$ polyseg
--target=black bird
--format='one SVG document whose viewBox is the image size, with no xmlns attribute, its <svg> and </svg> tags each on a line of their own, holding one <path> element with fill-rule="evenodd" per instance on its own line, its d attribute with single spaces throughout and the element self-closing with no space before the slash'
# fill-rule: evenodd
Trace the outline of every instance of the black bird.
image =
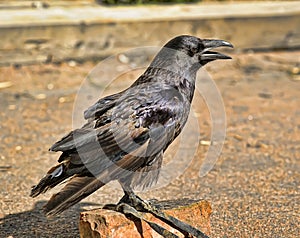
<svg viewBox="0 0 300 238">
<path fill-rule="evenodd" d="M 88 121 L 83 127 L 72 131 L 52 146 L 49 151 L 62 152 L 58 160 L 59 164 L 50 169 L 37 185 L 32 188 L 30 197 L 35 197 L 69 178 L 68 182 L 60 192 L 52 196 L 44 208 L 46 215 L 56 215 L 83 199 L 112 180 L 118 180 L 122 187 L 125 194 L 120 203 L 124 202 L 136 207 L 141 204 L 148 206 L 145 202 L 134 194 L 133 188 L 150 186 L 157 181 L 164 153 L 167 148 L 180 133 L 188 118 L 191 102 L 194 94 L 196 75 L 199 68 L 212 61 L 219 59 L 231 59 L 231 57 L 210 50 L 217 47 L 234 47 L 230 43 L 223 40 L 201 39 L 193 36 L 183 35 L 172 39 L 163 47 L 143 74 L 128 88 L 121 92 L 102 98 L 84 112 L 84 116 Z"/>
</svg>

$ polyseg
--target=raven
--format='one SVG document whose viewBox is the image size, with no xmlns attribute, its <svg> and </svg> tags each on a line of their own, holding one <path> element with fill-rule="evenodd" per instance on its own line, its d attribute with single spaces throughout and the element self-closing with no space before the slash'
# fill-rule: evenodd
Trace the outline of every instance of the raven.
<svg viewBox="0 0 300 238">
<path fill-rule="evenodd" d="M 157 181 L 164 153 L 167 148 L 180 133 L 188 118 L 191 102 L 193 98 L 195 88 L 196 72 L 203 66 L 209 62 L 219 59 L 232 59 L 228 56 L 211 50 L 218 47 L 233 47 L 231 43 L 223 40 L 203 39 L 187 35 L 181 35 L 172 39 L 162 48 L 142 75 L 128 88 L 118 93 L 102 98 L 84 112 L 84 116 L 87 122 L 83 127 L 72 131 L 52 146 L 49 150 L 62 152 L 58 160 L 59 164 L 50 169 L 37 185 L 33 187 L 30 196 L 35 197 L 68 179 L 68 182 L 60 192 L 52 196 L 44 208 L 46 215 L 56 215 L 83 199 L 112 180 L 118 180 L 122 187 L 125 194 L 120 202 L 130 201 L 136 205 L 136 201 L 144 202 L 134 194 L 133 189 L 137 187 L 147 188 Z"/>
</svg>

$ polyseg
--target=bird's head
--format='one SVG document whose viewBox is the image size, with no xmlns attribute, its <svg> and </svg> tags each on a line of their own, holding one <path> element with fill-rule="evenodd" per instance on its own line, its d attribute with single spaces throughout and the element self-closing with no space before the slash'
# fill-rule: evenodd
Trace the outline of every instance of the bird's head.
<svg viewBox="0 0 300 238">
<path fill-rule="evenodd" d="M 219 47 L 228 47 L 233 48 L 232 44 L 228 42 L 223 40 L 209 39 L 202 39 L 192 36 L 186 35 L 182 35 L 174 38 L 167 43 L 164 47 L 166 49 L 171 49 L 177 57 L 177 62 L 181 61 L 180 65 L 181 64 L 185 63 L 187 67 L 190 65 L 198 69 L 203 66 L 209 62 L 220 59 L 231 59 L 231 57 L 224 54 L 217 52 L 211 50 Z"/>
<path fill-rule="evenodd" d="M 152 81 L 157 81 L 170 83 L 174 81 L 174 74 L 189 81 L 195 81 L 197 71 L 203 66 L 209 62 L 220 59 L 231 59 L 231 57 L 218 52 L 212 51 L 212 49 L 220 47 L 228 47 L 233 48 L 232 44 L 224 40 L 208 39 L 201 39 L 193 36 L 185 35 L 181 35 L 172 39 L 167 43 L 165 45 L 154 58 L 150 65 L 143 75 L 133 84 L 136 85 Z"/>
</svg>

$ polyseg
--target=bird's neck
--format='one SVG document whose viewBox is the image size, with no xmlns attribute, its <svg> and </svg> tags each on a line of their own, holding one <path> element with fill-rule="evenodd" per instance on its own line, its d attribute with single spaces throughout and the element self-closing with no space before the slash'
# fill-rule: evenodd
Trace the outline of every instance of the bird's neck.
<svg viewBox="0 0 300 238">
<path fill-rule="evenodd" d="M 175 84 L 180 92 L 181 94 L 185 95 L 185 96 L 189 101 L 191 104 L 194 94 L 195 88 L 196 72 L 195 74 L 191 74 L 191 72 L 187 72 L 189 73 L 184 73 L 180 78 L 179 82 L 177 82 L 177 85 Z"/>
<path fill-rule="evenodd" d="M 176 68 L 172 67 L 171 69 L 167 67 L 163 67 L 159 68 L 149 66 L 144 74 L 139 77 L 132 86 L 135 86 L 146 83 L 161 83 L 163 89 L 163 85 L 165 85 L 173 87 L 181 93 L 190 103 L 192 100 L 194 95 L 196 75 L 197 71 L 195 70 L 191 70 L 184 68 Z"/>
</svg>

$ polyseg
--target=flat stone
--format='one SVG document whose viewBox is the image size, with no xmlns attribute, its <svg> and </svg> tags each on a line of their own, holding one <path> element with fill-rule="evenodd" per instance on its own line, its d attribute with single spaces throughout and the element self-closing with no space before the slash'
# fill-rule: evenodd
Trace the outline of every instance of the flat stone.
<svg viewBox="0 0 300 238">
<path fill-rule="evenodd" d="M 118 238 L 124 237 L 139 238 L 137 237 L 151 238 L 162 237 L 157 233 L 145 222 L 133 221 L 127 218 L 122 213 L 104 209 L 97 209 L 89 211 L 82 212 L 80 216 L 79 229 L 81 238 L 119 237 Z M 167 214 L 175 217 L 199 229 L 203 232 L 208 235 L 210 234 L 210 215 L 212 211 L 210 204 L 204 200 L 189 200 L 184 199 L 180 200 L 159 202 L 162 210 Z M 176 230 L 155 217 L 152 214 L 146 213 L 144 217 L 148 220 L 162 226 L 180 237 L 184 236 Z"/>
</svg>

